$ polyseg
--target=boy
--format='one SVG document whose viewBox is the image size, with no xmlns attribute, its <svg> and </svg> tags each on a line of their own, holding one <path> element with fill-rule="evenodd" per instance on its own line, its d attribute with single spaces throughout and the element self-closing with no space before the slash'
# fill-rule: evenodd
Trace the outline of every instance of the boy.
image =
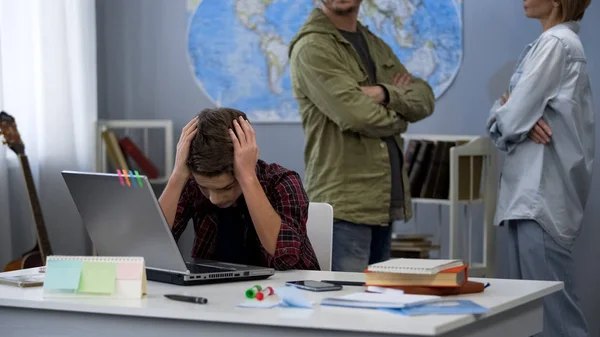
<svg viewBox="0 0 600 337">
<path fill-rule="evenodd" d="M 174 170 L 159 201 L 164 214 L 176 240 L 184 231 L 190 218 L 194 220 L 195 236 L 192 257 L 228 262 L 269 267 L 279 270 L 300 269 L 320 269 L 316 257 L 306 232 L 306 223 L 309 203 L 298 174 L 275 164 L 268 164 L 258 158 L 258 148 L 254 132 L 243 112 L 228 108 L 204 109 L 184 127 L 178 143 Z"/>
</svg>

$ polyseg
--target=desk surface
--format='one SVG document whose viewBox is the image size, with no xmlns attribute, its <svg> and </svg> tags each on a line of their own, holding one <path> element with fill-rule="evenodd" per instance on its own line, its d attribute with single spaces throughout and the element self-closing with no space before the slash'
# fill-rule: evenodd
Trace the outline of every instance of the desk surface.
<svg viewBox="0 0 600 337">
<path fill-rule="evenodd" d="M 344 273 L 305 271 L 277 272 L 269 279 L 261 281 L 228 283 L 185 287 L 153 282 L 149 282 L 148 295 L 140 300 L 129 300 L 93 298 L 43 298 L 42 287 L 21 289 L 13 286 L 0 285 L 0 307 L 26 308 L 46 310 L 65 311 L 178 320 L 207 321 L 235 324 L 263 325 L 345 331 L 424 335 L 435 335 L 451 331 L 468 325 L 476 320 L 473 315 L 462 315 L 406 317 L 376 310 L 319 306 L 320 299 L 364 290 L 364 288 L 345 286 L 342 291 L 321 293 L 305 292 L 306 296 L 317 303 L 313 310 L 284 308 L 264 309 L 239 308 L 235 306 L 245 301 L 244 292 L 248 287 L 258 283 L 265 286 L 283 286 L 285 281 L 306 279 L 315 280 L 329 279 L 333 280 L 364 281 L 364 275 L 360 273 Z M 469 299 L 489 309 L 489 313 L 478 319 L 483 319 L 539 299 L 562 288 L 562 282 L 527 281 L 496 279 L 480 279 L 491 284 L 484 293 L 458 296 L 464 299 Z M 173 293 L 206 297 L 210 301 L 205 305 L 178 302 L 166 299 L 162 294 Z"/>
</svg>

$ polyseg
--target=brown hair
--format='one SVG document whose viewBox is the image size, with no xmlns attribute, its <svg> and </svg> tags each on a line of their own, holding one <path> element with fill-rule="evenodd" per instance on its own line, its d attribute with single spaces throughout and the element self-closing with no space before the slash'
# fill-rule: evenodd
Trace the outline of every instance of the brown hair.
<svg viewBox="0 0 600 337">
<path fill-rule="evenodd" d="M 560 3 L 561 17 L 562 22 L 573 21 L 579 21 L 583 19 L 586 10 L 590 4 L 592 0 L 556 0 Z"/>
<path fill-rule="evenodd" d="M 191 143 L 189 155 L 187 161 L 187 165 L 191 171 L 197 174 L 208 177 L 214 177 L 226 173 L 233 173 L 233 144 L 228 130 L 233 128 L 233 121 L 241 116 L 246 120 L 246 115 L 241 111 L 230 108 L 206 108 L 198 114 L 197 127 L 198 131 Z"/>
</svg>

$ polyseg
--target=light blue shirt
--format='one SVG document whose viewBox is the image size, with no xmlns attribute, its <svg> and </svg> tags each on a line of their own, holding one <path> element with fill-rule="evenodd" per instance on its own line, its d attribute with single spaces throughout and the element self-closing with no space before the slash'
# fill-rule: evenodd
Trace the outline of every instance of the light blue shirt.
<svg viewBox="0 0 600 337">
<path fill-rule="evenodd" d="M 591 184 L 595 145 L 595 126 L 591 92 L 584 49 L 578 36 L 579 24 L 567 21 L 548 30 L 526 48 L 519 59 L 516 70 L 511 79 L 509 89 L 510 99 L 502 106 L 498 100 L 494 105 L 487 125 L 489 134 L 495 146 L 506 154 L 501 174 L 495 223 L 513 219 L 529 219 L 537 222 L 563 246 L 570 248 L 580 231 L 581 223 Z M 542 116 L 553 132 L 547 145 L 537 144 L 528 137 L 529 132 Z"/>
</svg>

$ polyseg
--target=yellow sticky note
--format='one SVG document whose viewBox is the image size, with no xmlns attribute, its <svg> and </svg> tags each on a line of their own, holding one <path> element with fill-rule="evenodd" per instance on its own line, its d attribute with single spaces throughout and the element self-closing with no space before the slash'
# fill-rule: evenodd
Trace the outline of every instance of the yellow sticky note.
<svg viewBox="0 0 600 337">
<path fill-rule="evenodd" d="M 115 291 L 116 275 L 116 263 L 93 261 L 83 261 L 81 274 L 78 292 L 84 293 L 105 294 L 111 294 Z"/>
</svg>

